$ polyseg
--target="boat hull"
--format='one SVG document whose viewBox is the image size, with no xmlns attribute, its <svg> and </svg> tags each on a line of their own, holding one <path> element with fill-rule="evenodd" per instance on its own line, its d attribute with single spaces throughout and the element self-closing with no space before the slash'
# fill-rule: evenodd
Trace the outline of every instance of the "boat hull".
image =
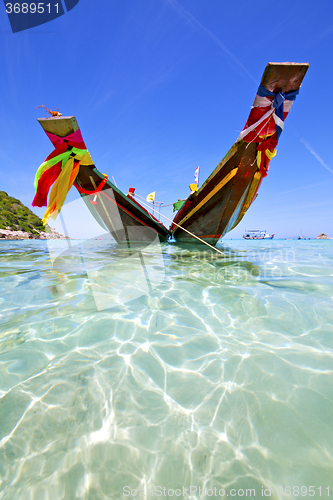
<svg viewBox="0 0 333 500">
<path fill-rule="evenodd" d="M 258 168 L 258 144 L 272 136 L 272 131 L 267 131 L 270 135 L 249 142 L 248 138 L 239 138 L 199 190 L 191 194 L 183 206 L 176 215 L 170 229 L 172 235 L 177 241 L 186 242 L 193 242 L 194 238 L 186 230 L 212 245 L 216 245 L 217 241 L 239 224 L 249 207 L 256 197 L 262 178 L 268 173 Z M 287 93 L 293 92 L 298 90 L 308 68 L 308 64 L 282 63 L 269 63 L 266 68 L 260 84 L 269 91 L 275 94 L 280 92 Z"/>
<path fill-rule="evenodd" d="M 243 202 L 250 187 L 252 180 L 257 168 L 253 163 L 253 157 L 255 153 L 255 143 L 248 146 L 245 142 L 240 145 L 236 144 L 230 150 L 217 168 L 215 175 L 210 177 L 198 192 L 192 194 L 176 216 L 174 221 L 203 240 L 213 245 L 234 226 L 243 206 Z M 193 242 L 194 238 L 177 226 L 172 225 L 171 230 L 176 240 L 184 242 Z"/>
</svg>

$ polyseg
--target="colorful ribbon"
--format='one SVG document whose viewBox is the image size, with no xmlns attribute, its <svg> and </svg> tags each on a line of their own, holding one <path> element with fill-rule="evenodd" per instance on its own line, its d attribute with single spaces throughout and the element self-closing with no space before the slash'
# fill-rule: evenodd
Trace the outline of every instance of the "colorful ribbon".
<svg viewBox="0 0 333 500">
<path fill-rule="evenodd" d="M 270 97 L 274 97 L 272 105 L 275 110 L 273 114 L 273 118 L 275 122 L 277 138 L 278 140 L 283 130 L 284 122 L 285 118 L 284 113 L 284 106 L 285 100 L 294 101 L 299 93 L 299 90 L 287 93 L 280 92 L 276 94 L 266 89 L 260 84 L 258 89 L 257 96 L 269 98 Z M 289 111 L 291 106 L 290 106 L 288 110 Z"/>
<path fill-rule="evenodd" d="M 93 164 L 90 155 L 86 148 L 79 130 L 65 137 L 59 137 L 53 134 L 47 133 L 51 141 L 54 145 L 55 149 L 38 169 L 36 174 L 34 183 L 36 191 L 36 194 L 32 204 L 34 206 L 46 206 L 48 193 L 53 183 L 55 183 L 51 191 L 49 199 L 48 207 L 44 215 L 43 222 L 45 226 L 50 216 L 55 218 L 61 209 L 68 193 L 73 184 L 78 173 L 80 164 Z"/>
<path fill-rule="evenodd" d="M 277 146 L 278 140 L 275 135 L 269 138 L 265 139 L 261 135 L 260 137 L 261 141 L 259 143 L 257 147 L 257 164 L 259 171 L 263 177 L 266 177 L 268 172 L 270 160 L 276 155 L 276 151 L 275 147 Z"/>
<path fill-rule="evenodd" d="M 58 177 L 51 191 L 49 199 L 48 207 L 44 215 L 43 220 L 44 225 L 47 223 L 50 216 L 55 219 L 60 211 L 65 201 L 67 195 L 78 173 L 79 167 L 79 162 L 75 162 L 73 158 L 70 158 L 62 169 L 61 173 Z"/>
<path fill-rule="evenodd" d="M 80 129 L 78 129 L 78 130 L 64 137 L 61 137 L 51 133 L 47 132 L 46 133 L 50 140 L 54 146 L 56 148 L 62 144 L 65 143 L 69 144 L 70 146 L 77 147 L 81 149 L 86 149 L 85 143 L 84 143 Z"/>
</svg>

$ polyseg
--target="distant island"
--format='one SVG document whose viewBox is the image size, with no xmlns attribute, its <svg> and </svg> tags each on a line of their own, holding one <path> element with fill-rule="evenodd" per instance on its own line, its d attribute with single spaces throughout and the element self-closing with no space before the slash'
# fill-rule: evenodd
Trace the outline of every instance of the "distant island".
<svg viewBox="0 0 333 500">
<path fill-rule="evenodd" d="M 330 237 L 323 233 L 320 234 L 320 235 L 315 238 L 316 239 L 330 239 Z"/>
<path fill-rule="evenodd" d="M 20 200 L 10 196 L 4 191 L 0 191 L 0 239 L 62 239 L 67 237 L 47 225 L 44 227 L 42 220 L 28 208 L 22 204 Z"/>
</svg>

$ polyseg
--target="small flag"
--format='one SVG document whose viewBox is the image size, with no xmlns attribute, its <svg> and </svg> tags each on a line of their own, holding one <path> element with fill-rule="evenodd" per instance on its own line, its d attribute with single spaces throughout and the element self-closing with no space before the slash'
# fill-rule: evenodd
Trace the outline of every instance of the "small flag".
<svg viewBox="0 0 333 500">
<path fill-rule="evenodd" d="M 192 193 L 198 190 L 198 187 L 196 183 L 191 184 L 189 185 L 191 192 Z"/>
<path fill-rule="evenodd" d="M 196 184 L 198 184 L 199 176 L 199 166 L 198 166 L 195 171 L 194 178 Z"/>
<path fill-rule="evenodd" d="M 186 200 L 178 200 L 177 202 L 173 203 L 173 212 L 180 210 L 180 209 L 184 204 Z"/>
<path fill-rule="evenodd" d="M 155 198 L 155 191 L 147 195 L 146 200 L 148 202 L 154 202 Z"/>
</svg>

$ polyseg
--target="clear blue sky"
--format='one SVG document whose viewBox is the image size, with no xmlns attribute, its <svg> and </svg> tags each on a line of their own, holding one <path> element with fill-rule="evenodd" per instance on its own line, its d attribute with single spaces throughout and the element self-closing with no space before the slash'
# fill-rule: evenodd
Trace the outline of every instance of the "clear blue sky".
<svg viewBox="0 0 333 500">
<path fill-rule="evenodd" d="M 263 181 L 258 197 L 239 226 L 227 236 L 234 238 L 241 237 L 245 229 L 265 229 L 279 237 L 296 237 L 302 231 L 304 236 L 315 237 L 322 231 L 333 237 L 333 224 L 332 97 L 333 0 L 313 0 L 269 2 L 242 0 L 231 2 L 220 0 L 81 0 L 73 10 L 56 20 L 28 31 L 12 34 L 4 6 L 0 5 L 0 76 L 1 101 L 0 188 L 30 207 L 34 194 L 33 181 L 36 170 L 53 148 L 36 120 L 45 113 L 34 108 L 41 104 L 60 110 L 63 114 L 76 116 L 85 141 L 97 168 L 115 178 L 119 187 L 126 193 L 129 187 L 136 187 L 136 192 L 143 196 L 156 190 L 156 199 L 168 203 L 187 197 L 196 166 L 200 165 L 200 184 L 210 174 L 235 141 L 246 120 L 263 72 L 267 62 L 309 62 L 310 66 L 299 95 L 289 115 L 267 178 Z M 45 209 L 33 209 L 40 217 Z M 73 200 L 78 195 L 73 191 L 68 199 Z M 170 216 L 172 212 L 164 209 L 164 214 Z"/>
</svg>

